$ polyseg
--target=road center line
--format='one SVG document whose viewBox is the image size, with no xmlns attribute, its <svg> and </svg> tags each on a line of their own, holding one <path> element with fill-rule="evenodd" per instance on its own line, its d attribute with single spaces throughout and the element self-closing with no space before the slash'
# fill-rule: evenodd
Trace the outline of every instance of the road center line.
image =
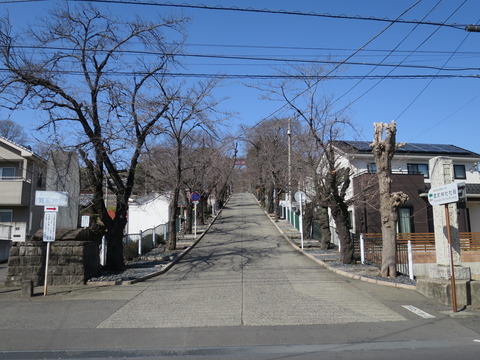
<svg viewBox="0 0 480 360">
<path fill-rule="evenodd" d="M 402 305 L 402 307 L 423 318 L 427 319 L 431 318 L 435 318 L 436 317 L 414 306 L 410 305 Z"/>
</svg>

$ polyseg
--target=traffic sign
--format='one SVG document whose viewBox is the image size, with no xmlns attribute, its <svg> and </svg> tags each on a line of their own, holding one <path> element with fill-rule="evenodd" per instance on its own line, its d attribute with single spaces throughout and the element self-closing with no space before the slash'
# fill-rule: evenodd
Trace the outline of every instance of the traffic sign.
<svg viewBox="0 0 480 360">
<path fill-rule="evenodd" d="M 44 206 L 44 211 L 47 212 L 58 212 L 59 207 L 57 206 Z"/>
<path fill-rule="evenodd" d="M 458 187 L 457 183 L 451 183 L 439 187 L 431 188 L 428 193 L 428 200 L 431 205 L 443 205 L 451 203 L 454 203 L 459 201 Z"/>
<path fill-rule="evenodd" d="M 198 202 L 200 200 L 201 196 L 198 192 L 193 192 L 190 197 L 192 201 L 196 201 Z"/>
<path fill-rule="evenodd" d="M 50 191 L 35 191 L 35 205 L 40 206 L 68 206 L 68 192 Z"/>
<path fill-rule="evenodd" d="M 306 199 L 306 194 L 302 191 L 297 191 L 294 196 L 296 201 L 299 203 L 305 203 Z"/>
</svg>

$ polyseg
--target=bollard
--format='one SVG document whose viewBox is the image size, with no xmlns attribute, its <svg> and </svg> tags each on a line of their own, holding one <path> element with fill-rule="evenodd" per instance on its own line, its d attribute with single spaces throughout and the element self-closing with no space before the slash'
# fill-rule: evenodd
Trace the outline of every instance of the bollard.
<svg viewBox="0 0 480 360">
<path fill-rule="evenodd" d="M 34 293 L 33 289 L 34 289 L 32 280 L 24 280 L 22 283 L 22 298 L 27 298 L 32 297 Z"/>
</svg>

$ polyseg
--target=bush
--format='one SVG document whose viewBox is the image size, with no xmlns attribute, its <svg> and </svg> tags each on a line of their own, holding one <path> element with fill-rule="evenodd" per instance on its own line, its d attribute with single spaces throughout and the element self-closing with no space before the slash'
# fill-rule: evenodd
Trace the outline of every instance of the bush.
<svg viewBox="0 0 480 360">
<path fill-rule="evenodd" d="M 127 244 L 124 244 L 123 253 L 124 259 L 128 261 L 138 257 L 138 243 L 136 242 L 131 242 Z"/>
</svg>

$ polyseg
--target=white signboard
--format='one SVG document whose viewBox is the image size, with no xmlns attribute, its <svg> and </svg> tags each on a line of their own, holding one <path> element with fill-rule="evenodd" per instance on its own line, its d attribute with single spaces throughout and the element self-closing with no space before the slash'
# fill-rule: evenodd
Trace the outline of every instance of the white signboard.
<svg viewBox="0 0 480 360">
<path fill-rule="evenodd" d="M 431 205 L 443 205 L 451 203 L 454 203 L 459 201 L 458 187 L 457 183 L 451 183 L 443 186 L 430 189 L 428 193 L 428 200 Z"/>
<path fill-rule="evenodd" d="M 84 228 L 88 228 L 90 225 L 90 216 L 88 215 L 83 215 L 81 218 L 81 227 Z"/>
<path fill-rule="evenodd" d="M 50 191 L 35 191 L 35 205 L 40 206 L 68 206 L 68 192 Z"/>
<path fill-rule="evenodd" d="M 47 211 L 49 212 L 45 212 L 44 216 L 43 233 L 43 241 L 46 242 L 50 242 L 55 241 L 56 222 L 57 216 L 57 212 L 53 211 Z"/>
</svg>

